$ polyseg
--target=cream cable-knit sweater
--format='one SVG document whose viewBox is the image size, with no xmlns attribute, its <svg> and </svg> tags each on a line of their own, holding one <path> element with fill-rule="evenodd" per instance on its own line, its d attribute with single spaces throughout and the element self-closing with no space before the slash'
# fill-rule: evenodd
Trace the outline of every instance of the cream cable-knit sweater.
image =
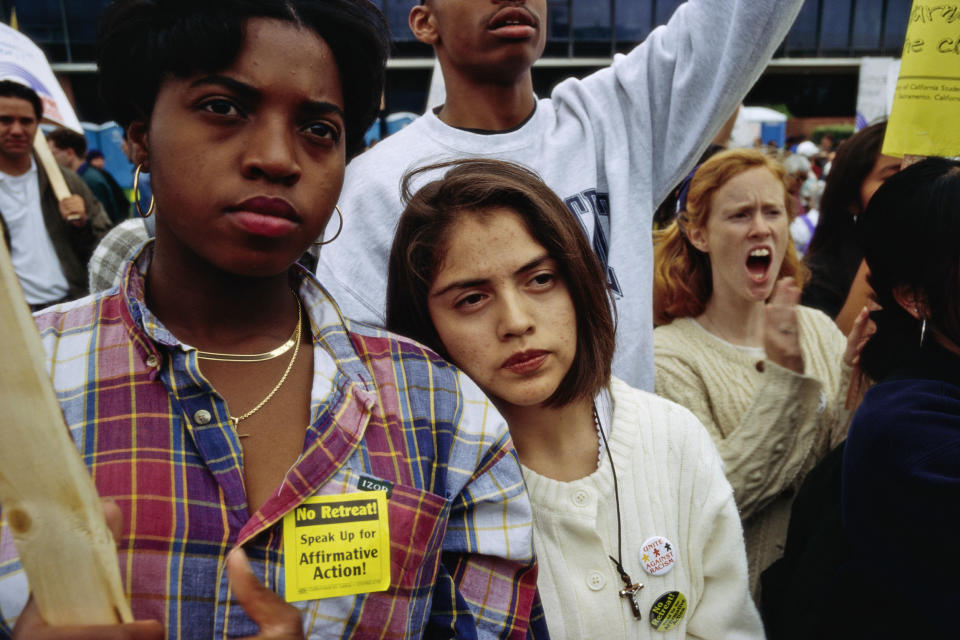
<svg viewBox="0 0 960 640">
<path fill-rule="evenodd" d="M 608 440 L 617 473 L 623 529 L 623 565 L 633 580 L 645 584 L 638 597 L 643 618 L 637 622 L 627 601 L 617 594 L 624 586 L 609 556 L 617 557 L 617 516 L 613 480 L 606 454 L 593 474 L 570 483 L 553 480 L 523 468 L 534 513 L 534 535 L 539 567 L 539 588 L 552 639 L 714 638 L 727 640 L 763 638 L 762 624 L 748 592 L 747 572 L 741 526 L 730 486 L 723 474 L 722 464 L 707 433 L 688 410 L 614 379 L 611 384 L 613 417 Z M 678 627 L 665 633 L 653 630 L 649 611 L 660 595 L 677 590 L 687 598 L 688 608 Z M 656 535 L 668 539 L 679 557 L 671 571 L 658 577 L 645 573 L 641 559 L 643 543 Z"/>
<path fill-rule="evenodd" d="M 805 371 L 803 376 L 766 360 L 762 350 L 733 345 L 709 333 L 693 317 L 681 318 L 655 330 L 655 392 L 690 409 L 707 428 L 719 450 L 743 520 L 752 591 L 757 597 L 760 573 L 782 554 L 794 491 L 814 464 L 845 437 L 850 415 L 844 408 L 851 369 L 841 361 L 846 344 L 843 334 L 825 314 L 807 307 L 798 307 L 799 332 Z"/>
</svg>

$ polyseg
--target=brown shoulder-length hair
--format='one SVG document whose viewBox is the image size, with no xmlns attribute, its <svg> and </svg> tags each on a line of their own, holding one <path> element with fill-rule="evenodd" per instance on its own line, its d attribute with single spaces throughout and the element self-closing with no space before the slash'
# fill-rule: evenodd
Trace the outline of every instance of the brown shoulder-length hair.
<svg viewBox="0 0 960 640">
<path fill-rule="evenodd" d="M 428 309 L 429 291 L 443 263 L 450 231 L 465 216 L 487 216 L 495 208 L 508 208 L 520 216 L 530 234 L 556 262 L 571 296 L 576 317 L 577 341 L 575 357 L 569 371 L 547 402 L 547 406 L 563 406 L 577 399 L 591 397 L 609 383 L 615 340 L 615 324 L 613 306 L 603 269 L 577 219 L 535 173 L 516 164 L 488 159 L 471 159 L 446 162 L 420 168 L 404 176 L 402 190 L 406 207 L 399 221 L 389 260 L 386 302 L 386 325 L 388 329 L 419 341 L 446 357 L 448 353 L 437 334 Z M 414 180 L 437 170 L 447 170 L 443 177 L 433 180 L 411 195 L 411 185 Z"/>
<path fill-rule="evenodd" d="M 706 227 L 713 195 L 728 181 L 747 170 L 759 167 L 765 167 L 783 183 L 785 178 L 785 170 L 775 158 L 753 149 L 732 149 L 714 155 L 697 169 L 690 183 L 685 208 L 669 226 L 654 234 L 654 321 L 656 325 L 668 324 L 675 318 L 701 315 L 712 293 L 712 277 L 709 256 L 695 248 L 688 238 L 688 230 Z M 801 289 L 809 277 L 809 272 L 799 259 L 788 230 L 786 252 L 777 279 L 792 275 Z M 795 217 L 793 201 L 784 184 L 784 203 L 791 222 Z"/>
</svg>

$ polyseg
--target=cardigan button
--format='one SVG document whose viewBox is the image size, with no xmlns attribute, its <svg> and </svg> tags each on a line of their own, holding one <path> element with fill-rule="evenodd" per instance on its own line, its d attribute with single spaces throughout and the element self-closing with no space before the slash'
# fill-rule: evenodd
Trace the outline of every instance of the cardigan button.
<svg viewBox="0 0 960 640">
<path fill-rule="evenodd" d="M 755 366 L 757 371 L 762 373 L 765 369 L 765 365 L 763 361 L 757 361 Z"/>
<path fill-rule="evenodd" d="M 595 571 L 590 573 L 587 579 L 587 584 L 590 589 L 594 591 L 602 590 L 606 583 L 606 580 L 600 572 Z"/>
<path fill-rule="evenodd" d="M 572 500 L 573 504 L 579 507 L 583 507 L 586 506 L 589 500 L 589 494 L 584 490 L 581 489 L 574 492 L 572 496 Z"/>
</svg>

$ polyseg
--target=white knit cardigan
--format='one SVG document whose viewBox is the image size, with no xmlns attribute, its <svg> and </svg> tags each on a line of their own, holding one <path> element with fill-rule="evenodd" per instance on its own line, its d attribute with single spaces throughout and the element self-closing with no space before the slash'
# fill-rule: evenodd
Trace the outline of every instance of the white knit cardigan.
<svg viewBox="0 0 960 640">
<path fill-rule="evenodd" d="M 643 583 L 639 598 L 643 619 L 636 621 L 628 602 L 617 594 L 624 586 L 609 556 L 617 557 L 617 518 L 612 471 L 605 455 L 593 474 L 572 482 L 558 482 L 524 468 L 534 515 L 534 537 L 540 570 L 538 583 L 552 639 L 715 638 L 729 640 L 763 637 L 762 624 L 748 592 L 747 570 L 740 520 L 717 451 L 705 429 L 687 409 L 614 379 L 611 386 L 614 413 L 608 441 L 617 473 L 623 529 L 623 566 L 634 581 Z M 658 633 L 651 625 L 650 610 L 657 598 L 670 591 L 679 591 L 687 599 L 687 610 L 676 629 Z M 642 568 L 641 549 L 645 541 L 659 535 L 669 540 L 678 557 L 671 571 L 661 576 L 648 575 Z"/>
</svg>

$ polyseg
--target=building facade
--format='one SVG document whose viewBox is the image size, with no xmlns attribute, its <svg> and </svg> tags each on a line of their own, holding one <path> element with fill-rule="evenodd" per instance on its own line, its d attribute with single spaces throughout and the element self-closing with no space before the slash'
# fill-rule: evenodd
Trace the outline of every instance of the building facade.
<svg viewBox="0 0 960 640">
<path fill-rule="evenodd" d="M 799 16 L 774 61 L 748 97 L 748 103 L 785 105 L 793 115 L 802 117 L 854 115 L 859 61 L 862 56 L 900 56 L 912 0 L 806 0 Z M 534 78 L 536 90 L 543 95 L 559 80 L 570 75 L 581 76 L 609 63 L 613 54 L 626 51 L 643 40 L 652 29 L 666 21 L 682 0 L 548 0 L 548 43 L 543 59 L 536 65 Z M 81 119 L 96 122 L 108 119 L 96 93 L 95 41 L 97 17 L 110 0 L 0 0 L 0 9 L 7 21 L 15 8 L 20 30 L 32 38 L 46 53 L 72 98 Z M 395 46 L 389 69 L 385 100 L 386 111 L 423 111 L 433 66 L 431 49 L 414 40 L 407 26 L 407 13 L 418 0 L 373 0 L 387 15 Z"/>
</svg>

